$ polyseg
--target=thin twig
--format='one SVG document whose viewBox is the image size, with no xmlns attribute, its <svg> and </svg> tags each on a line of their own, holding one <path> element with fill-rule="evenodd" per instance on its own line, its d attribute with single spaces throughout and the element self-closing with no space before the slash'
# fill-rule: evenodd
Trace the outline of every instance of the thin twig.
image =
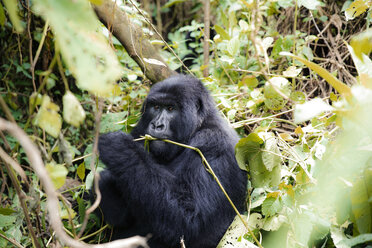
<svg viewBox="0 0 372 248">
<path fill-rule="evenodd" d="M 25 248 L 15 240 L 11 238 L 7 237 L 1 233 L 0 232 L 0 237 L 4 238 L 6 240 L 14 245 L 19 248 Z"/>
<path fill-rule="evenodd" d="M 101 194 L 99 188 L 99 180 L 100 178 L 99 173 L 96 172 L 95 163 L 96 158 L 98 153 L 98 140 L 101 120 L 103 107 L 103 102 L 101 98 L 97 98 L 97 110 L 95 122 L 95 137 L 92 152 L 92 156 L 90 164 L 91 171 L 93 172 L 94 178 L 94 185 L 96 196 L 95 202 L 93 203 L 91 207 L 86 210 L 83 223 L 80 231 L 77 237 L 80 238 L 84 232 L 89 219 L 90 214 L 98 207 L 101 200 Z"/>
</svg>

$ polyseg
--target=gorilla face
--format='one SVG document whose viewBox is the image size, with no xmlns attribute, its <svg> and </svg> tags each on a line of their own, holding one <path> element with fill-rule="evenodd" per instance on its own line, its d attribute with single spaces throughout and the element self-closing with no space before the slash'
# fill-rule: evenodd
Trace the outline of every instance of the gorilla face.
<svg viewBox="0 0 372 248">
<path fill-rule="evenodd" d="M 168 102 L 160 101 L 160 99 L 156 99 L 158 100 L 153 102 L 148 102 L 146 113 L 147 117 L 149 118 L 149 122 L 147 128 L 147 133 L 152 136 L 156 138 L 163 139 L 177 139 L 177 121 L 180 117 L 180 110 L 176 104 Z M 176 148 L 172 145 L 163 141 L 157 140 L 150 142 L 150 152 L 156 157 L 160 158 L 163 160 L 170 156 L 169 151 L 171 154 L 176 153 Z"/>
<path fill-rule="evenodd" d="M 162 139 L 167 139 L 186 144 L 188 143 L 194 134 L 201 126 L 210 120 L 206 117 L 217 115 L 213 101 L 208 92 L 199 81 L 193 78 L 184 76 L 178 76 L 169 78 L 153 86 L 150 91 L 144 103 L 142 110 L 142 116 L 139 122 L 132 132 L 133 137 L 137 138 L 146 134 Z M 159 163 L 167 163 L 173 160 L 183 149 L 182 147 L 158 140 L 149 142 L 150 153 Z"/>
</svg>

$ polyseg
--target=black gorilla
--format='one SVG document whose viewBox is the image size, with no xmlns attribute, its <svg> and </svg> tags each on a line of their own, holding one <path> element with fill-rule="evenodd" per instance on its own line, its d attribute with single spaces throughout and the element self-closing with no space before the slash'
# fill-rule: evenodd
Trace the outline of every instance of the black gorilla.
<svg viewBox="0 0 372 248">
<path fill-rule="evenodd" d="M 114 239 L 129 237 L 135 235 L 152 235 L 149 241 L 150 247 L 179 248 L 181 237 L 183 237 L 187 248 L 211 248 L 216 246 L 235 215 L 233 209 L 213 178 L 206 170 L 199 155 L 195 151 L 161 141 L 150 141 L 148 151 L 142 142 L 135 142 L 134 139 L 146 134 L 159 138 L 168 139 L 199 148 L 204 155 L 234 203 L 242 211 L 244 203 L 247 178 L 244 172 L 239 169 L 234 154 L 234 146 L 238 140 L 238 136 L 220 116 L 210 95 L 200 81 L 192 77 L 177 75 L 158 83 L 153 86 L 142 107 L 142 118 L 130 134 L 115 132 L 101 135 L 99 139 L 99 157 L 108 168 L 100 174 L 99 187 L 103 197 L 100 205 L 106 222 L 114 226 Z"/>
</svg>

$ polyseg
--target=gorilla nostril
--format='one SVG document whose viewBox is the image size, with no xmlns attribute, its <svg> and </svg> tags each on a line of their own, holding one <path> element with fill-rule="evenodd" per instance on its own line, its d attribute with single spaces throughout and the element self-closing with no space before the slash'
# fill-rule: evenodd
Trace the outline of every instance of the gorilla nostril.
<svg viewBox="0 0 372 248">
<path fill-rule="evenodd" d="M 160 131 L 164 130 L 165 126 L 166 125 L 161 124 L 157 126 L 156 125 L 156 130 L 159 131 Z"/>
</svg>

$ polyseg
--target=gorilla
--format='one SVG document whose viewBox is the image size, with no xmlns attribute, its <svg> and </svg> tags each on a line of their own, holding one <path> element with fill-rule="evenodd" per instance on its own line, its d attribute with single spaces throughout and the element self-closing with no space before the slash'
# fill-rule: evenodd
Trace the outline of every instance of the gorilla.
<svg viewBox="0 0 372 248">
<path fill-rule="evenodd" d="M 159 139 L 168 139 L 199 148 L 204 155 L 232 200 L 240 211 L 244 210 L 247 178 L 245 173 L 239 168 L 234 155 L 234 147 L 238 140 L 237 134 L 220 115 L 210 94 L 198 79 L 190 76 L 176 75 L 156 84 L 152 87 L 143 105 L 141 118 L 130 134 L 119 131 L 100 135 L 99 140 L 99 158 L 107 167 L 100 175 L 99 187 L 102 195 L 100 205 L 105 221 L 113 226 L 113 239 L 125 238 L 137 235 L 146 236 L 150 233 L 149 246 L 157 248 L 178 248 L 182 237 L 187 248 L 211 248 L 216 246 L 236 214 L 212 176 L 206 169 L 199 154 L 193 150 L 159 140 L 150 141 L 147 147 L 143 141 L 133 141 L 135 139 L 148 134 Z"/>
</svg>

